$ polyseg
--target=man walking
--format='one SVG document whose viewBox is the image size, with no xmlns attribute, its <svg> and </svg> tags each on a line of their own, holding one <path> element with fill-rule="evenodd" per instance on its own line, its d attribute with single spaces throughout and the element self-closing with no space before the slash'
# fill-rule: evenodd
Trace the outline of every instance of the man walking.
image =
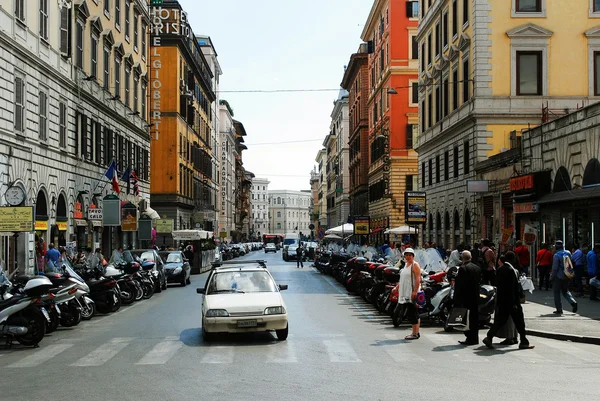
<svg viewBox="0 0 600 401">
<path fill-rule="evenodd" d="M 600 253 L 600 245 L 596 245 L 593 249 L 589 251 L 586 257 L 587 261 L 588 283 L 597 276 L 598 272 L 597 268 L 598 262 L 598 256 Z M 595 301 L 600 300 L 597 295 L 597 288 L 590 284 L 590 300 Z"/>
<path fill-rule="evenodd" d="M 530 259 L 530 253 L 528 248 L 520 239 L 516 244 L 515 253 L 519 262 L 520 266 L 520 272 L 526 274 L 524 275 L 529 275 Z"/>
<path fill-rule="evenodd" d="M 54 272 L 60 256 L 60 252 L 56 249 L 55 248 L 53 243 L 50 243 L 48 247 L 49 248 L 44 258 L 45 258 L 46 266 L 49 272 Z"/>
<path fill-rule="evenodd" d="M 526 336 L 524 316 L 520 300 L 520 295 L 521 291 L 518 279 L 518 272 L 513 266 L 516 262 L 516 255 L 511 250 L 499 259 L 504 263 L 496 270 L 497 292 L 497 307 L 493 324 L 488 332 L 486 338 L 482 341 L 488 348 L 493 349 L 492 339 L 498 332 L 501 327 L 507 322 L 509 317 L 513 317 L 512 318 L 520 337 L 519 349 L 529 349 L 534 348 L 529 342 Z"/>
<path fill-rule="evenodd" d="M 455 306 L 469 309 L 469 326 L 470 330 L 465 332 L 466 339 L 458 342 L 461 344 L 466 345 L 475 345 L 479 343 L 478 330 L 479 332 L 479 315 L 478 311 L 479 289 L 481 277 L 481 268 L 472 261 L 472 256 L 470 251 L 462 251 L 461 258 L 463 263 L 458 270 L 458 273 L 455 280 L 454 295 Z"/>
<path fill-rule="evenodd" d="M 485 239 L 482 241 L 483 247 L 480 256 L 483 281 L 482 279 L 483 284 L 488 284 L 494 286 L 496 285 L 496 274 L 495 270 L 496 256 L 495 252 L 491 248 L 491 242 L 489 239 Z"/>
<path fill-rule="evenodd" d="M 563 241 L 557 240 L 555 244 L 556 253 L 554 253 L 551 276 L 551 282 L 553 283 L 554 301 L 556 309 L 553 313 L 561 316 L 563 313 L 561 298 L 561 293 L 572 306 L 573 313 L 577 313 L 578 305 L 568 288 L 569 280 L 565 275 L 564 270 L 565 267 L 564 262 L 565 257 L 571 258 L 571 253 L 563 248 Z"/>
<path fill-rule="evenodd" d="M 301 241 L 296 251 L 297 267 L 298 268 L 302 267 L 303 269 L 303 264 L 304 250 L 302 242 Z"/>
</svg>

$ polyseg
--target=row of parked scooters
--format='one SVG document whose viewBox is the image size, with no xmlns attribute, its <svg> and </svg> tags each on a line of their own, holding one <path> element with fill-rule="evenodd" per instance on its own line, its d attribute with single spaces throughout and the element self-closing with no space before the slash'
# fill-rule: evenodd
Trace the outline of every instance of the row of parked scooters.
<svg viewBox="0 0 600 401">
<path fill-rule="evenodd" d="M 358 257 L 326 251 L 319 254 L 315 261 L 315 266 L 321 273 L 330 275 L 346 287 L 347 291 L 352 294 L 361 296 L 365 301 L 373 304 L 381 314 L 386 314 L 390 316 L 395 327 L 399 326 L 404 319 L 405 308 L 400 307 L 398 303 L 398 294 L 400 271 L 403 267 L 403 262 L 397 267 L 387 263 L 382 259 L 375 261 L 369 261 L 363 257 Z M 458 269 L 452 268 L 441 271 L 422 271 L 422 289 L 417 296 L 417 303 L 420 319 L 425 319 L 444 326 L 445 331 L 453 331 L 447 323 L 453 304 L 453 285 Z M 495 310 L 496 288 L 489 285 L 480 285 L 479 316 L 480 326 L 488 325 Z"/>
<path fill-rule="evenodd" d="M 44 336 L 56 330 L 59 326 L 70 327 L 76 326 L 83 320 L 88 320 L 97 314 L 107 314 L 119 310 L 121 306 L 152 297 L 154 293 L 165 289 L 166 281 L 161 284 L 159 275 L 154 262 L 137 260 L 130 262 L 123 262 L 105 267 L 80 265 L 72 266 L 68 259 L 60 262 L 59 272 L 45 273 L 35 276 L 19 276 L 16 270 L 9 278 L 0 268 L 0 337 L 4 337 L 9 348 L 15 340 L 23 345 L 37 347 Z"/>
</svg>

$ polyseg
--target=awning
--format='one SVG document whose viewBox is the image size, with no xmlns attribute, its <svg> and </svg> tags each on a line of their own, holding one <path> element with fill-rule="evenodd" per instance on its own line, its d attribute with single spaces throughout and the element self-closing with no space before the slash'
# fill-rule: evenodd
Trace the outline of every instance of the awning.
<svg viewBox="0 0 600 401">
<path fill-rule="evenodd" d="M 98 220 L 92 220 L 91 223 L 92 221 L 92 226 L 95 227 L 102 227 L 102 221 Z"/>
<path fill-rule="evenodd" d="M 324 233 L 326 234 L 347 235 L 353 234 L 354 230 L 354 225 L 350 223 L 347 223 L 340 226 L 329 229 Z"/>
<path fill-rule="evenodd" d="M 416 230 L 414 227 L 404 226 L 399 226 L 385 231 L 385 234 L 394 234 L 399 235 L 412 234 L 416 234 Z"/>
<path fill-rule="evenodd" d="M 206 239 L 211 238 L 214 233 L 202 230 L 178 230 L 172 232 L 173 239 L 181 241 L 192 241 Z"/>
<path fill-rule="evenodd" d="M 142 213 L 153 219 L 160 219 L 160 215 L 153 209 L 149 207 L 147 207 L 145 211 Z"/>
<path fill-rule="evenodd" d="M 554 193 L 546 195 L 540 198 L 537 202 L 539 204 L 547 204 L 565 202 L 577 201 L 589 199 L 594 199 L 600 201 L 600 185 L 595 187 L 572 190 Z"/>
<path fill-rule="evenodd" d="M 87 220 L 77 219 L 75 221 L 75 225 L 78 226 L 83 227 L 87 227 L 88 225 L 88 224 Z"/>
</svg>

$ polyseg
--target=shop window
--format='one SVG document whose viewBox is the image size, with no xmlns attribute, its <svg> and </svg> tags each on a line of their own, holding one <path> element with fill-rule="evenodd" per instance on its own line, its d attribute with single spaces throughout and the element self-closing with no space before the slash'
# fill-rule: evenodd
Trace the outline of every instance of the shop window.
<svg viewBox="0 0 600 401">
<path fill-rule="evenodd" d="M 554 181 L 553 186 L 553 192 L 560 192 L 572 190 L 572 186 L 570 176 L 568 172 L 565 167 L 560 167 L 557 171 Z"/>
<path fill-rule="evenodd" d="M 589 186 L 596 185 L 600 184 L 600 162 L 594 158 L 589 161 L 585 169 L 583 179 L 583 187 Z"/>
</svg>

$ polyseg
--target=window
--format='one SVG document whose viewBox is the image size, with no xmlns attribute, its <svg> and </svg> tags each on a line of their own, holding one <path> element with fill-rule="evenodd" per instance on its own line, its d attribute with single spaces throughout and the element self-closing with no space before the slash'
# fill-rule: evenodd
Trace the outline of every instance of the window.
<svg viewBox="0 0 600 401">
<path fill-rule="evenodd" d="M 410 18 L 418 18 L 419 16 L 419 5 L 418 1 L 409 1 L 406 3 L 407 11 L 407 17 Z"/>
<path fill-rule="evenodd" d="M 592 12 L 597 13 L 595 12 L 600 12 L 600 0 L 592 0 Z"/>
<path fill-rule="evenodd" d="M 464 169 L 464 173 L 465 175 L 470 173 L 470 158 L 469 145 L 469 141 L 465 141 L 463 147 L 463 155 Z"/>
<path fill-rule="evenodd" d="M 441 50 L 441 32 L 440 25 L 438 22 L 435 27 L 435 54 L 436 58 L 440 56 Z"/>
<path fill-rule="evenodd" d="M 48 0 L 40 0 L 40 10 L 39 31 L 40 37 L 47 40 L 48 38 Z"/>
<path fill-rule="evenodd" d="M 428 181 L 429 185 L 432 185 L 433 181 L 433 159 L 430 159 L 428 162 Z"/>
<path fill-rule="evenodd" d="M 78 20 L 76 24 L 76 66 L 83 70 L 83 38 L 84 26 L 84 22 Z"/>
<path fill-rule="evenodd" d="M 470 80 L 469 76 L 470 72 L 469 67 L 469 61 L 468 57 L 463 60 L 463 102 L 465 102 L 469 100 L 470 96 Z"/>
<path fill-rule="evenodd" d="M 442 22 L 442 42 L 443 48 L 447 47 L 449 43 L 448 40 L 448 14 L 446 11 L 443 15 Z"/>
<path fill-rule="evenodd" d="M 14 127 L 15 131 L 21 132 L 25 132 L 25 82 L 24 78 L 20 77 L 15 77 L 15 104 Z"/>
<path fill-rule="evenodd" d="M 406 148 L 409 149 L 414 148 L 414 145 L 416 145 L 415 140 L 416 139 L 414 134 L 415 126 L 412 124 L 407 124 L 406 129 Z"/>
<path fill-rule="evenodd" d="M 449 151 L 445 151 L 444 156 L 444 179 L 445 181 L 449 180 Z"/>
<path fill-rule="evenodd" d="M 146 23 L 143 22 L 142 24 L 141 37 L 141 51 L 142 57 L 146 58 L 146 33 L 147 27 Z"/>
<path fill-rule="evenodd" d="M 426 185 L 425 178 L 425 162 L 422 162 L 421 167 L 421 180 L 422 186 L 424 186 Z"/>
<path fill-rule="evenodd" d="M 439 85 L 436 85 L 435 92 L 435 105 L 436 109 L 435 113 L 436 115 L 436 119 L 435 121 L 436 123 L 441 120 L 442 111 L 441 98 L 441 89 Z"/>
<path fill-rule="evenodd" d="M 418 82 L 416 81 L 411 83 L 411 103 L 415 105 L 418 105 Z"/>
<path fill-rule="evenodd" d="M 412 35 L 411 38 L 411 59 L 413 60 L 417 60 L 419 51 L 417 39 L 416 35 Z"/>
<path fill-rule="evenodd" d="M 436 157 L 436 183 L 440 183 L 440 157 L 438 154 Z"/>
<path fill-rule="evenodd" d="M 472 1 L 470 0 L 463 0 L 463 25 L 467 24 L 469 21 L 469 1 Z"/>
<path fill-rule="evenodd" d="M 105 90 L 109 91 L 110 83 L 110 47 L 105 46 L 103 52 L 103 63 L 104 71 L 103 82 L 103 86 Z"/>
<path fill-rule="evenodd" d="M 458 35 L 458 6 L 457 1 L 459 0 L 453 0 L 452 3 L 452 33 L 453 37 L 454 37 Z"/>
<path fill-rule="evenodd" d="M 593 54 L 593 58 L 594 78 L 593 76 L 594 82 L 593 81 L 594 88 L 594 95 L 596 96 L 600 96 L 600 52 L 596 51 Z"/>
<path fill-rule="evenodd" d="M 281 223 L 277 223 L 277 229 L 279 229 L 280 231 L 281 227 Z"/>
<path fill-rule="evenodd" d="M 449 113 L 449 92 L 448 77 L 445 77 L 443 81 L 442 88 L 442 92 L 443 100 L 442 98 L 443 117 L 446 117 Z"/>
<path fill-rule="evenodd" d="M 415 189 L 414 186 L 414 176 L 412 175 L 406 175 L 406 179 L 405 188 L 406 191 L 412 191 Z"/>
<path fill-rule="evenodd" d="M 116 28 L 120 31 L 120 6 L 121 0 L 115 0 L 115 24 Z M 467 0 L 463 0 L 465 1 Z"/>
<path fill-rule="evenodd" d="M 458 146 L 455 146 L 454 149 L 453 160 L 454 174 L 454 178 L 458 178 L 459 174 L 459 150 Z"/>
<path fill-rule="evenodd" d="M 116 97 L 120 97 L 121 89 L 120 85 L 120 81 L 121 77 L 120 76 L 121 68 L 120 59 L 117 57 L 115 57 L 114 68 L 114 79 L 115 83 L 114 88 L 114 96 Z"/>
<path fill-rule="evenodd" d="M 517 74 L 516 78 L 517 84 L 517 95 L 542 95 L 542 51 L 517 51 L 516 64 Z"/>
<path fill-rule="evenodd" d="M 146 119 L 147 114 L 146 107 L 146 98 L 147 86 L 145 81 L 143 81 L 142 84 L 141 104 L 141 115 L 143 119 Z"/>
<path fill-rule="evenodd" d="M 130 13 L 131 5 L 129 0 L 125 0 L 125 11 L 124 9 L 125 17 L 125 38 L 128 43 L 131 37 L 130 32 L 131 27 L 130 20 Z"/>
<path fill-rule="evenodd" d="M 428 123 L 428 128 L 431 128 L 433 125 L 433 96 L 431 92 L 428 95 L 427 115 Z"/>
<path fill-rule="evenodd" d="M 125 86 L 125 101 L 124 99 L 125 106 L 129 107 L 131 106 L 130 101 L 130 97 L 131 75 L 131 70 L 132 66 L 128 63 L 126 63 L 125 68 L 125 73 L 124 77 L 125 83 L 124 88 Z"/>
<path fill-rule="evenodd" d="M 16 0 L 15 9 L 15 15 L 18 20 L 22 22 L 25 22 L 26 10 L 25 4 L 25 0 Z"/>
<path fill-rule="evenodd" d="M 134 12 L 134 16 L 133 33 L 134 38 L 133 42 L 134 46 L 134 49 L 137 53 L 139 46 L 139 14 L 136 12 Z"/>
<path fill-rule="evenodd" d="M 139 76 L 136 72 L 134 75 L 133 100 L 133 109 L 134 113 L 139 111 L 138 105 L 139 99 L 138 89 L 139 91 Z"/>
<path fill-rule="evenodd" d="M 280 218 L 281 218 L 281 213 L 279 210 L 277 213 L 277 217 Z"/>
<path fill-rule="evenodd" d="M 421 71 L 424 72 L 426 67 L 426 58 L 425 47 L 425 43 L 424 41 L 421 45 Z"/>
<path fill-rule="evenodd" d="M 60 52 L 63 57 L 68 57 L 71 52 L 71 25 L 70 23 L 71 9 L 63 6 L 60 10 Z"/>
<path fill-rule="evenodd" d="M 110 0 L 103 0 L 104 2 L 104 13 L 108 18 L 110 14 Z"/>
<path fill-rule="evenodd" d="M 100 122 L 95 122 L 94 135 L 93 139 L 94 143 L 94 160 L 96 164 L 101 164 L 102 160 L 103 138 L 102 130 L 102 126 Z"/>
<path fill-rule="evenodd" d="M 65 101 L 60 101 L 59 104 L 59 147 L 64 149 L 66 147 L 67 137 L 67 106 Z"/>
<path fill-rule="evenodd" d="M 427 54 L 428 58 L 427 63 L 428 65 L 432 63 L 433 61 L 433 50 L 432 35 L 431 32 L 428 36 L 427 43 L 428 41 L 428 50 Z"/>
<path fill-rule="evenodd" d="M 541 1 L 543 0 L 515 0 L 515 11 L 518 13 L 542 12 L 542 8 Z"/>
<path fill-rule="evenodd" d="M 426 118 L 426 113 L 425 102 L 424 100 L 421 104 L 420 111 L 421 109 L 420 117 L 421 115 L 421 132 L 424 132 L 426 129 L 426 124 L 425 126 Z"/>
<path fill-rule="evenodd" d="M 98 63 L 98 38 L 94 35 L 92 35 L 91 40 L 90 52 L 91 60 L 90 72 L 90 76 L 95 77 L 99 76 L 98 75 L 97 67 Z"/>
<path fill-rule="evenodd" d="M 39 102 L 39 124 L 38 128 L 39 132 L 39 139 L 43 141 L 47 141 L 48 121 L 48 94 L 44 91 L 40 91 L 38 96 Z"/>
<path fill-rule="evenodd" d="M 452 109 L 454 110 L 458 108 L 459 102 L 458 104 L 459 94 L 459 78 L 458 69 L 454 69 L 453 72 L 452 84 L 453 88 L 453 105 Z"/>
</svg>

